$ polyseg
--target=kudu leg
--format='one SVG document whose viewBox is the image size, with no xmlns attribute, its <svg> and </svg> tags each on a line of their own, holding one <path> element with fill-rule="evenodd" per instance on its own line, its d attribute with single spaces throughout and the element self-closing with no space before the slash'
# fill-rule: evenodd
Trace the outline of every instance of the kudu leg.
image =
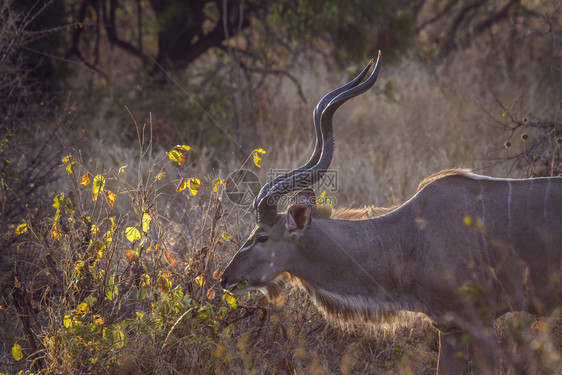
<svg viewBox="0 0 562 375">
<path fill-rule="evenodd" d="M 439 354 L 437 368 L 437 375 L 461 375 L 466 368 L 466 359 L 468 355 L 468 346 L 462 343 L 462 332 L 458 333 L 445 333 L 439 332 Z"/>
</svg>

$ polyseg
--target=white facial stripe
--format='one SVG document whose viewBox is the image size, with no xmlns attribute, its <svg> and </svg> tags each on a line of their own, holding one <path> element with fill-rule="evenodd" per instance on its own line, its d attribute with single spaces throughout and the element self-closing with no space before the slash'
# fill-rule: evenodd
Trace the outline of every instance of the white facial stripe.
<svg viewBox="0 0 562 375">
<path fill-rule="evenodd" d="M 239 252 L 243 252 L 249 250 L 252 246 L 254 244 L 250 243 L 252 244 L 249 244 L 243 247 L 239 250 Z"/>
<path fill-rule="evenodd" d="M 512 185 L 511 181 L 507 180 L 508 186 L 508 197 L 507 201 L 508 221 L 508 235 L 511 239 L 512 233 L 512 219 L 511 212 L 512 192 Z"/>
</svg>

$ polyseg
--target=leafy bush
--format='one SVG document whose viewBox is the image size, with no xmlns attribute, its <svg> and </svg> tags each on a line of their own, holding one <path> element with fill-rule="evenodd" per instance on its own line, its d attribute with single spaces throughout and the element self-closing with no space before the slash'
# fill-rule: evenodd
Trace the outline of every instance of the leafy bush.
<svg viewBox="0 0 562 375">
<path fill-rule="evenodd" d="M 30 269 L 40 270 L 25 279 L 17 275 L 13 281 L 10 305 L 33 321 L 26 343 L 18 342 L 14 347 L 14 360 L 24 359 L 37 370 L 50 373 L 102 373 L 118 362 L 127 348 L 142 342 L 155 346 L 178 345 L 178 338 L 187 334 L 192 341 L 217 343 L 232 330 L 228 318 L 236 306 L 236 299 L 228 293 L 221 293 L 216 281 L 221 273 L 215 260 L 218 247 L 226 246 L 230 236 L 225 232 L 220 199 L 221 179 L 212 192 L 199 193 L 201 181 L 195 177 L 174 182 L 168 178 L 183 165 L 190 146 L 177 146 L 158 161 L 147 160 L 148 172 L 144 177 L 140 173 L 141 158 L 152 153 L 141 142 L 138 185 L 129 184 L 125 176 L 135 172 L 124 165 L 119 170 L 93 171 L 77 155 L 69 154 L 61 160 L 72 187 L 54 197 L 52 214 L 39 220 L 27 219 L 16 228 L 17 246 L 32 253 Z M 176 192 L 187 203 L 180 214 L 189 218 L 182 224 L 175 224 L 167 214 L 178 210 L 170 201 L 169 212 L 160 208 L 161 197 L 172 184 L 177 185 Z M 199 345 L 185 342 L 181 345 Z"/>
</svg>

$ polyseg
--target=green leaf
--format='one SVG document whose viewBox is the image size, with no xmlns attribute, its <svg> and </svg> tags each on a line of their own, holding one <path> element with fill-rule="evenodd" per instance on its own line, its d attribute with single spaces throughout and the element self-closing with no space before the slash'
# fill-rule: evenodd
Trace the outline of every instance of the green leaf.
<svg viewBox="0 0 562 375">
<path fill-rule="evenodd" d="M 106 290 L 106 299 L 111 300 L 113 300 L 119 293 L 118 286 L 116 285 L 115 278 L 115 274 L 113 274 L 109 280 L 107 289 Z"/>
<path fill-rule="evenodd" d="M 92 307 L 97 300 L 97 298 L 93 296 L 89 296 L 84 300 L 88 306 Z"/>
<path fill-rule="evenodd" d="M 17 361 L 20 361 L 23 357 L 23 355 L 21 347 L 19 344 L 15 344 L 12 348 L 12 354 L 13 358 Z"/>
<path fill-rule="evenodd" d="M 127 227 L 125 231 L 126 238 L 131 242 L 133 242 L 139 240 L 141 237 L 141 235 L 138 229 L 134 227 Z"/>
<path fill-rule="evenodd" d="M 127 342 L 127 338 L 122 326 L 117 324 L 109 328 L 103 328 L 102 335 L 104 339 L 113 345 L 118 349 L 119 349 L 125 346 Z"/>
</svg>

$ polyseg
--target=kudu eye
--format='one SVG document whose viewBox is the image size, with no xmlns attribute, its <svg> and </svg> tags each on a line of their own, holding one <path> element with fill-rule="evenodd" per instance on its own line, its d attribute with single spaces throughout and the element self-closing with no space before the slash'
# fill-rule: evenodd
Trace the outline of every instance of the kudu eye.
<svg viewBox="0 0 562 375">
<path fill-rule="evenodd" d="M 268 241 L 268 236 L 262 235 L 258 236 L 258 239 L 257 239 L 259 243 L 264 243 Z"/>
</svg>

